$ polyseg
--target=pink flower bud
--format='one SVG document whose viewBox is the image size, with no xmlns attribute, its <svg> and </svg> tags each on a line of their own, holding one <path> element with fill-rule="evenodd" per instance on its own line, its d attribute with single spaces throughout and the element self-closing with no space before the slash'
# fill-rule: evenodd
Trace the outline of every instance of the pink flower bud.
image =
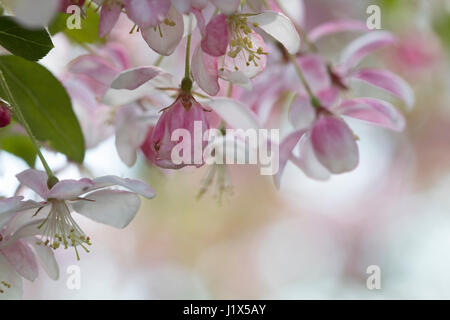
<svg viewBox="0 0 450 320">
<path fill-rule="evenodd" d="M 4 103 L 0 102 L 0 129 L 9 125 L 11 121 L 11 113 L 7 106 Z"/>
<path fill-rule="evenodd" d="M 81 7 L 84 5 L 85 1 L 86 0 L 60 0 L 59 9 L 60 13 L 61 12 L 67 13 L 67 8 L 72 5 L 77 5 Z"/>
<path fill-rule="evenodd" d="M 155 160 L 156 165 L 163 168 L 178 169 L 189 165 L 202 166 L 204 162 L 202 152 L 207 143 L 203 141 L 203 133 L 209 129 L 209 124 L 206 113 L 208 110 L 194 99 L 190 94 L 181 94 L 172 105 L 163 110 L 163 112 L 153 132 L 151 146 L 156 155 Z M 181 163 L 174 161 L 173 148 L 177 147 L 175 154 L 180 155 L 183 160 Z"/>
</svg>

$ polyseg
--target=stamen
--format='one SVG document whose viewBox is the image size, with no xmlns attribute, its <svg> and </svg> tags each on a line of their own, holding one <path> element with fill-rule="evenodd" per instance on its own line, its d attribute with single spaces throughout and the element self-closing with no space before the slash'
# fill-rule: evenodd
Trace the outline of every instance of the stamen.
<svg viewBox="0 0 450 320">
<path fill-rule="evenodd" d="M 41 240 L 35 243 L 38 245 L 43 245 L 55 250 L 59 248 L 62 244 L 66 250 L 70 247 L 73 247 L 76 254 L 77 260 L 81 260 L 76 246 L 80 246 L 87 252 L 89 252 L 85 245 L 91 245 L 90 238 L 86 236 L 82 230 L 71 216 L 70 210 L 65 201 L 59 200 L 51 200 L 51 209 L 48 215 L 38 227 L 38 229 L 42 230 Z"/>
</svg>

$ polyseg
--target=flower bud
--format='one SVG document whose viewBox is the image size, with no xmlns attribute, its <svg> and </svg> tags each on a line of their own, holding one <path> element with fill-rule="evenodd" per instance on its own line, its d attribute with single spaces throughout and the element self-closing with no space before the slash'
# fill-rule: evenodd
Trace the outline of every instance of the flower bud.
<svg viewBox="0 0 450 320">
<path fill-rule="evenodd" d="M 8 107 L 4 103 L 0 102 L 0 129 L 9 125 L 11 121 L 11 112 Z"/>
<path fill-rule="evenodd" d="M 189 94 L 182 93 L 173 104 L 164 110 L 159 120 L 154 129 L 151 141 L 151 146 L 155 155 L 155 164 L 160 167 L 171 169 L 178 169 L 190 165 L 194 165 L 199 167 L 204 164 L 203 157 L 203 148 L 206 147 L 207 141 L 203 142 L 203 133 L 209 129 L 209 124 L 206 113 L 208 110 L 199 103 Z"/>
</svg>

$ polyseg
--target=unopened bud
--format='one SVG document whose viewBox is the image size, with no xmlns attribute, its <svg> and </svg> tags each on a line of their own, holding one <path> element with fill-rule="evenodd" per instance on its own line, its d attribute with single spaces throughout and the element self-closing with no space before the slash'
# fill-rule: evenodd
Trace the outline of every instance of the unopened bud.
<svg viewBox="0 0 450 320">
<path fill-rule="evenodd" d="M 9 125 L 11 121 L 11 112 L 8 107 L 4 103 L 0 101 L 0 129 Z"/>
</svg>

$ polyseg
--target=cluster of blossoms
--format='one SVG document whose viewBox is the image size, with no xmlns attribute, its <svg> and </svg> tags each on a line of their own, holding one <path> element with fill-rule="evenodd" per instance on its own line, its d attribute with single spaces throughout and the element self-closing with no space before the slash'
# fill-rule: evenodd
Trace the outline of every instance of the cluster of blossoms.
<svg viewBox="0 0 450 320">
<path fill-rule="evenodd" d="M 128 167 L 134 165 L 141 151 L 150 164 L 165 169 L 180 169 L 192 163 L 173 163 L 172 152 L 181 139 L 172 139 L 176 129 L 186 129 L 194 138 L 195 122 L 201 122 L 202 133 L 213 127 L 223 133 L 222 140 L 226 140 L 226 128 L 246 129 L 270 127 L 279 99 L 289 93 L 293 97 L 288 114 L 291 132 L 278 144 L 274 140 L 272 147 L 279 148 L 279 170 L 275 177 L 276 185 L 280 186 L 283 170 L 289 161 L 296 165 L 309 177 L 320 180 L 355 169 L 359 161 L 357 138 L 345 121 L 345 117 L 352 117 L 390 130 L 401 131 L 405 125 L 404 117 L 390 102 L 371 97 L 350 98 L 353 81 L 361 81 L 387 92 L 410 108 L 414 103 L 413 92 L 406 82 L 388 70 L 358 67 L 367 55 L 384 46 L 396 43 L 395 36 L 385 31 L 369 31 L 364 23 L 351 20 L 332 21 L 318 26 L 306 34 L 302 29 L 302 1 L 240 0 L 96 0 L 89 4 L 74 0 L 60 0 L 53 9 L 64 11 L 70 5 L 94 5 L 100 14 L 99 37 L 108 37 L 122 15 L 126 15 L 135 25 L 132 30 L 138 32 L 152 50 L 162 56 L 171 56 L 185 39 L 186 61 L 184 78 L 176 80 L 174 75 L 157 66 L 132 66 L 127 49 L 120 44 L 109 41 L 72 61 L 61 79 L 70 96 L 85 137 L 86 149 L 93 148 L 114 134 L 118 156 Z M 155 192 L 142 181 L 109 176 L 89 179 L 59 181 L 49 169 L 44 172 L 31 169 L 17 175 L 19 182 L 35 192 L 41 201 L 25 200 L 20 196 L 0 200 L 0 296 L 20 296 L 22 278 L 33 281 L 37 275 L 36 255 L 52 279 L 58 278 L 58 268 L 53 251 L 59 248 L 73 248 L 79 259 L 79 250 L 88 251 L 92 240 L 78 225 L 71 213 L 76 212 L 98 222 L 121 228 L 126 227 L 138 212 L 140 201 L 138 195 L 153 199 Z M 317 48 L 316 42 L 342 32 L 357 33 L 358 37 L 343 49 L 339 65 L 326 60 Z M 216 173 L 220 191 L 228 190 L 230 181 L 225 166 L 214 166 L 200 191 L 201 196 L 211 183 Z M 0 127 L 9 125 L 14 108 L 13 101 L 0 101 Z M 22 9 L 17 3 L 28 1 L 22 0 L 11 4 L 11 11 L 21 19 Z M 288 12 L 282 5 L 283 1 L 295 7 Z M 198 39 L 191 54 L 191 39 Z"/>
</svg>

